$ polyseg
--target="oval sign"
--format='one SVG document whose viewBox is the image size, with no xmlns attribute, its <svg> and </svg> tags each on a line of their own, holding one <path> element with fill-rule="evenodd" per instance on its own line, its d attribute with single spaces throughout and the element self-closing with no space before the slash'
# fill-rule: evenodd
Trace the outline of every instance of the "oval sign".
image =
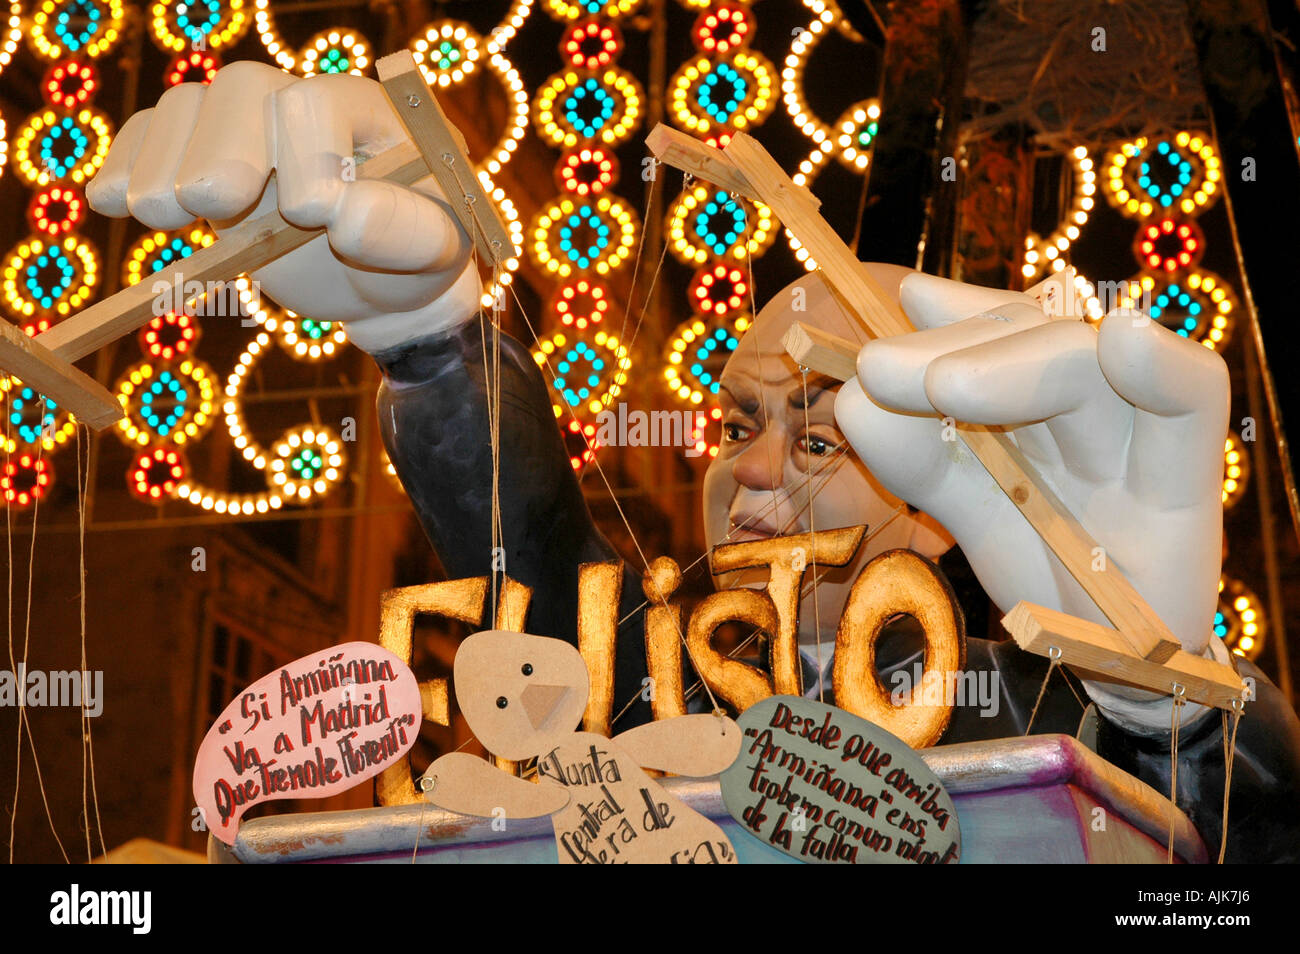
<svg viewBox="0 0 1300 954">
<path fill-rule="evenodd" d="M 381 772 L 407 753 L 417 738 L 422 715 L 420 691 L 414 674 L 401 659 L 378 645 L 353 641 L 292 662 L 253 683 L 224 710 L 199 747 L 193 778 L 193 793 L 205 824 L 220 841 L 233 845 L 241 815 L 258 802 L 289 798 L 322 798 L 345 791 Z"/>
<path fill-rule="evenodd" d="M 801 861 L 820 863 L 897 864 L 953 864 L 960 858 L 960 833 L 955 804 L 940 782 L 914 749 L 884 729 L 844 710 L 810 699 L 778 695 L 761 700 L 738 718 L 744 738 L 739 758 L 721 775 L 722 796 L 731 815 L 751 835 Z"/>
</svg>

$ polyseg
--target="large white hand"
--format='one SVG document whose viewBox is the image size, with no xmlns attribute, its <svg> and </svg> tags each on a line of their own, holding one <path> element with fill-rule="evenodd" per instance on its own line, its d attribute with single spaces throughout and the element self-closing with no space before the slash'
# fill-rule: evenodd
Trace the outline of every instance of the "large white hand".
<svg viewBox="0 0 1300 954">
<path fill-rule="evenodd" d="M 316 319 L 346 321 L 353 341 L 371 351 L 463 321 L 478 308 L 478 279 L 469 263 L 471 244 L 431 176 L 411 189 L 348 175 L 353 155 L 372 156 L 402 141 L 406 136 L 379 83 L 352 75 L 322 75 L 300 80 L 262 63 L 236 62 L 220 70 L 209 87 L 184 83 L 165 92 L 156 106 L 133 115 L 122 128 L 86 195 L 93 209 L 114 217 L 131 215 L 153 229 L 176 229 L 201 216 L 220 234 L 245 219 L 276 207 L 294 226 L 326 228 L 326 234 L 252 275 L 264 292 L 285 307 Z"/>
<path fill-rule="evenodd" d="M 1099 556 L 1120 569 L 1190 653 L 1205 651 L 1217 599 L 1222 533 L 1221 483 L 1229 397 L 1227 369 L 1219 355 L 1178 336 L 1135 312 L 1117 311 L 1107 316 L 1098 332 L 1078 321 L 1048 319 L 1028 296 L 971 286 L 917 273 L 903 280 L 900 301 L 918 332 L 869 342 L 859 354 L 857 380 L 844 384 L 837 401 L 836 420 L 859 455 L 888 489 L 940 520 L 954 536 L 990 597 L 1005 612 L 1022 599 L 1106 624 L 1104 616 L 979 463 L 941 419 L 1006 427 L 1029 459 L 1105 552 Z M 1117 687 L 1092 692 L 1103 704 L 1142 697 Z"/>
</svg>

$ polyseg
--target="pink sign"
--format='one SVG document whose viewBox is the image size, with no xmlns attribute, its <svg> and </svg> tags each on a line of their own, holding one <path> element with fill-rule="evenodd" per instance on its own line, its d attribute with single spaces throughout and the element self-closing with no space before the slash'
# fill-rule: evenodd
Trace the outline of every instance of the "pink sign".
<svg viewBox="0 0 1300 954">
<path fill-rule="evenodd" d="M 405 755 L 416 741 L 422 716 L 420 692 L 414 675 L 406 664 L 382 647 L 366 642 L 349 642 L 295 661 L 255 682 L 227 707 L 205 737 L 197 755 L 193 780 L 194 797 L 208 827 L 224 844 L 234 843 L 240 818 L 253 804 L 276 799 L 326 797 L 346 790 L 380 773 Z"/>
</svg>

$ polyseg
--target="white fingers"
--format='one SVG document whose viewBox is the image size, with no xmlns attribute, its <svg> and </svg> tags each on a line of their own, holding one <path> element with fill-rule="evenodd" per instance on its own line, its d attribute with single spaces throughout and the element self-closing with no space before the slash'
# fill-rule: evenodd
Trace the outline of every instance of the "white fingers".
<svg viewBox="0 0 1300 954">
<path fill-rule="evenodd" d="M 926 394 L 935 408 L 962 421 L 988 425 L 1014 425 L 1045 420 L 1060 450 L 1061 459 L 1072 474 L 1095 479 L 1121 477 L 1123 458 L 1133 416 L 1132 408 L 1110 388 L 1097 362 L 1097 333 L 1079 321 L 1056 321 L 937 358 L 925 373 Z"/>
<path fill-rule="evenodd" d="M 1032 297 L 1021 293 L 972 285 L 918 272 L 904 278 L 899 287 L 899 297 L 902 308 L 918 330 L 930 329 L 965 319 L 973 315 L 988 312 L 998 313 L 1005 306 L 1016 303 L 1033 307 L 1041 315 L 1042 309 Z"/>
<path fill-rule="evenodd" d="M 150 124 L 152 109 L 145 109 L 130 117 L 114 138 L 103 166 L 88 184 L 86 190 L 87 201 L 93 210 L 105 216 L 120 218 L 130 214 L 127 198 L 129 180 Z"/>
<path fill-rule="evenodd" d="M 214 221 L 230 220 L 247 211 L 257 201 L 274 166 L 272 95 L 297 79 L 269 65 L 243 60 L 220 69 L 203 97 L 194 133 L 184 153 L 173 184 L 180 205 L 193 214 Z"/>
<path fill-rule="evenodd" d="M 1230 398 L 1229 377 L 1225 363 L 1217 353 L 1169 331 L 1140 313 L 1114 312 L 1103 321 L 1097 345 L 1100 368 L 1115 391 L 1136 407 L 1128 466 L 1131 487 L 1141 496 L 1175 507 L 1210 499 L 1220 501 L 1224 442 L 1227 431 Z"/>
<path fill-rule="evenodd" d="M 183 83 L 166 91 L 152 111 L 148 129 L 131 172 L 127 192 L 127 202 L 130 214 L 149 227 L 157 229 L 175 229 L 188 223 L 196 217 L 180 205 L 175 194 L 176 174 L 195 126 L 205 88 L 201 84 Z"/>
<path fill-rule="evenodd" d="M 469 256 L 468 236 L 446 206 L 445 200 L 432 198 L 394 184 L 378 180 L 360 180 L 349 184 L 343 193 L 329 229 L 330 243 L 342 257 L 361 266 L 403 272 L 446 269 Z"/>
<path fill-rule="evenodd" d="M 891 409 L 913 413 L 929 413 L 934 410 L 926 393 L 925 380 L 927 369 L 933 361 L 951 352 L 1011 334 L 1033 321 L 1044 321 L 1040 308 L 1014 303 L 1000 310 L 1005 314 L 984 314 L 917 332 L 872 340 L 864 345 L 857 360 L 858 378 L 874 400 Z"/>
<path fill-rule="evenodd" d="M 373 153 L 401 140 L 404 134 L 380 84 L 369 79 L 343 74 L 319 76 L 290 85 L 275 94 L 276 163 L 280 211 L 289 222 L 304 228 L 329 227 L 339 209 L 345 188 L 356 175 L 352 162 L 355 146 L 368 146 Z"/>
</svg>

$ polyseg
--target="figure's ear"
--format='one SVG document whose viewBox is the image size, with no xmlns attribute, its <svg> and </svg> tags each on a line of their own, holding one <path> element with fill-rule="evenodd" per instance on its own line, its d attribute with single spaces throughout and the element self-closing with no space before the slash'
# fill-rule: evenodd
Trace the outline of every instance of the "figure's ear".
<svg viewBox="0 0 1300 954">
<path fill-rule="evenodd" d="M 923 511 L 914 510 L 910 515 L 912 530 L 907 547 L 934 562 L 955 545 L 954 539 L 938 521 Z"/>
<path fill-rule="evenodd" d="M 426 800 L 440 808 L 462 814 L 484 817 L 500 817 L 502 810 L 506 818 L 531 818 L 549 815 L 564 808 L 570 799 L 567 789 L 557 785 L 532 783 L 508 774 L 482 759 L 467 753 L 452 752 L 437 759 L 421 778 L 419 787 L 424 792 Z"/>
</svg>

